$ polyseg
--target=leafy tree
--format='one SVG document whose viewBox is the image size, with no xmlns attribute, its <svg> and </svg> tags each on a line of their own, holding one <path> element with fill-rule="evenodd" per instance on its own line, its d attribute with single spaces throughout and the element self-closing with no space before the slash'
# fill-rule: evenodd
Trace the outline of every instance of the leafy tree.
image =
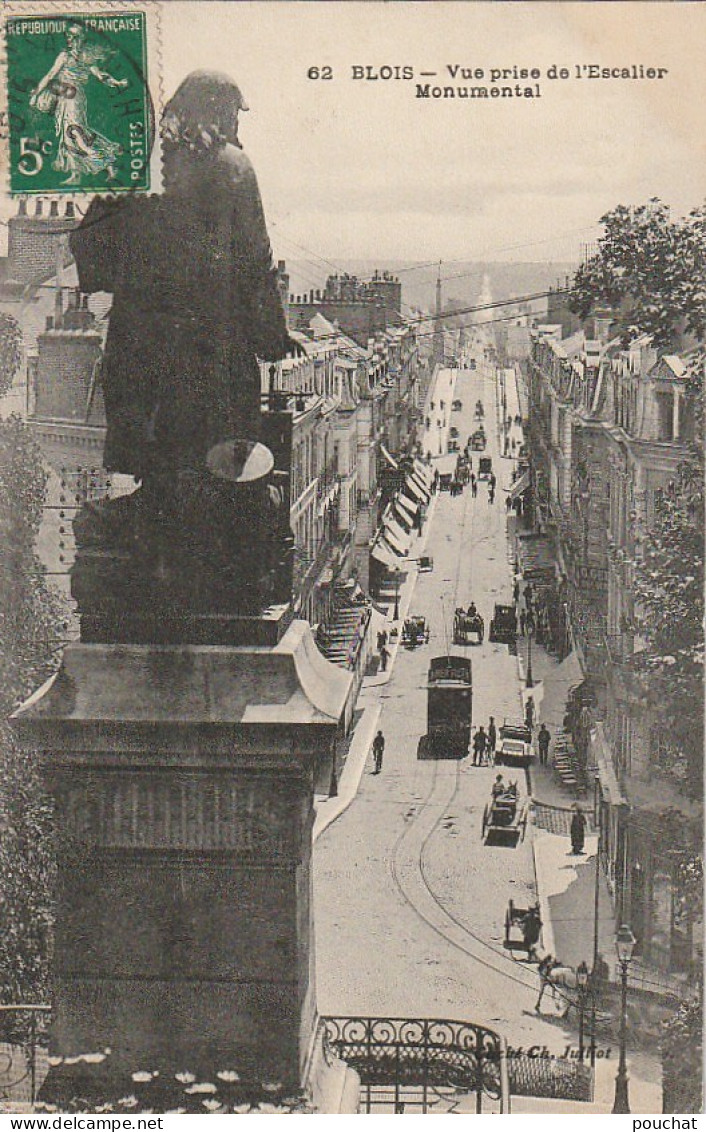
<svg viewBox="0 0 706 1132">
<path fill-rule="evenodd" d="M 18 748 L 5 718 L 52 671 L 63 611 L 59 599 L 48 586 L 34 547 L 41 518 L 46 482 L 40 451 L 23 422 L 15 415 L 0 423 L 0 1001 L 22 1002 L 46 998 L 48 991 L 48 950 L 53 882 L 50 803 L 43 792 L 35 756 Z M 9 389 L 21 357 L 19 328 L 12 318 L 0 314 L 0 397 Z"/>
<path fill-rule="evenodd" d="M 598 251 L 579 268 L 575 276 L 569 302 L 570 309 L 584 319 L 598 303 L 614 308 L 625 345 L 640 334 L 651 334 L 656 347 L 675 346 L 684 329 L 702 341 L 706 330 L 706 207 L 695 208 L 687 217 L 671 220 L 669 207 L 655 197 L 647 203 L 633 208 L 620 205 L 600 218 L 605 230 L 598 242 Z"/>
<path fill-rule="evenodd" d="M 654 519 L 643 545 L 643 553 L 637 564 L 634 581 L 637 626 L 646 646 L 632 658 L 635 669 L 645 677 L 646 694 L 665 740 L 660 745 L 660 770 L 678 781 L 682 789 L 695 798 L 701 798 L 703 778 L 704 552 L 704 454 L 699 438 L 671 482 L 656 501 Z M 703 357 L 701 353 L 693 359 L 689 373 L 689 391 L 694 417 L 701 413 L 702 397 Z"/>
</svg>

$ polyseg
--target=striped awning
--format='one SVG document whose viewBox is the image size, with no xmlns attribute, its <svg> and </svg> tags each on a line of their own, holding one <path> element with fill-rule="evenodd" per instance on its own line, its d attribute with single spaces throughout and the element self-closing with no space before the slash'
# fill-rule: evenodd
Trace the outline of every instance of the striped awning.
<svg viewBox="0 0 706 1132">
<path fill-rule="evenodd" d="M 389 570 L 393 570 L 399 567 L 399 559 L 389 547 L 380 539 L 372 548 L 370 552 L 372 558 Z"/>
<path fill-rule="evenodd" d="M 396 548 L 398 546 L 402 548 L 401 553 L 406 555 L 409 551 L 411 543 L 411 535 L 389 514 L 383 519 L 383 533 L 388 542 Z"/>
<path fill-rule="evenodd" d="M 415 521 L 419 505 L 411 501 L 409 497 L 399 492 L 394 499 L 394 503 L 396 507 L 401 513 L 407 517 L 408 521 Z"/>
<path fill-rule="evenodd" d="M 411 474 L 406 479 L 403 486 L 402 491 L 406 493 L 409 497 L 417 502 L 426 504 L 429 499 L 429 495 L 426 491 Z"/>
<path fill-rule="evenodd" d="M 510 500 L 514 501 L 526 491 L 530 486 L 530 475 L 529 471 L 525 471 L 515 482 L 512 486 L 509 492 Z"/>
</svg>

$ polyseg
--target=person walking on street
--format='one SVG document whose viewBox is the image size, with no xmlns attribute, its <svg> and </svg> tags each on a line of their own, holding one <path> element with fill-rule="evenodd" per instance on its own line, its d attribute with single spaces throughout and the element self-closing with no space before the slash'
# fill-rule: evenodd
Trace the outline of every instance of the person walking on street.
<svg viewBox="0 0 706 1132">
<path fill-rule="evenodd" d="M 489 505 L 493 505 L 495 495 L 493 487 L 489 485 L 488 494 L 488 501 Z"/>
<path fill-rule="evenodd" d="M 494 720 L 494 717 L 490 716 L 487 732 L 487 749 L 488 761 L 491 765 L 494 760 L 497 738 L 497 732 Z"/>
<path fill-rule="evenodd" d="M 473 742 L 473 766 L 479 766 L 483 765 L 484 761 L 487 743 L 487 737 L 482 724 L 476 733 Z"/>
<path fill-rule="evenodd" d="M 535 717 L 535 706 L 533 697 L 529 695 L 525 709 L 525 726 L 531 731 L 533 730 Z"/>
<path fill-rule="evenodd" d="M 519 580 L 516 579 L 513 586 L 513 601 L 516 606 L 519 601 L 520 593 L 520 589 Z"/>
<path fill-rule="evenodd" d="M 382 730 L 379 729 L 373 741 L 374 774 L 379 774 L 382 768 L 385 745 L 385 739 Z"/>
<path fill-rule="evenodd" d="M 571 855 L 581 855 L 584 850 L 584 845 L 586 825 L 586 819 L 578 803 L 574 803 L 574 812 L 571 820 L 570 833 L 572 846 Z"/>
<path fill-rule="evenodd" d="M 544 722 L 540 726 L 538 734 L 539 764 L 543 766 L 547 765 L 550 741 L 550 733 Z"/>
<path fill-rule="evenodd" d="M 472 471 L 470 474 L 470 480 L 472 497 L 475 498 L 477 497 L 477 482 L 475 474 Z"/>
<path fill-rule="evenodd" d="M 525 636 L 526 622 L 526 616 L 524 608 L 521 608 L 519 614 L 520 636 Z"/>
<path fill-rule="evenodd" d="M 385 645 L 382 645 L 379 651 L 381 672 L 386 672 L 389 657 L 389 653 Z"/>
</svg>

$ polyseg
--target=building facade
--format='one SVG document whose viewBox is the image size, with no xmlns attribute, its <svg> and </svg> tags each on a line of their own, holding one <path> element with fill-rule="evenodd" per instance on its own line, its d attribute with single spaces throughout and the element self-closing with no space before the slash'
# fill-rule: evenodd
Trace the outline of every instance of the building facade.
<svg viewBox="0 0 706 1132">
<path fill-rule="evenodd" d="M 694 437 L 694 423 L 689 413 L 683 360 L 676 356 L 659 355 L 648 337 L 635 339 L 628 348 L 605 337 L 588 338 L 581 329 L 563 338 L 560 324 L 538 326 L 533 332 L 529 369 L 531 481 L 531 507 L 535 525 L 551 540 L 566 595 L 571 634 L 593 693 L 590 738 L 585 754 L 588 774 L 595 774 L 601 818 L 601 860 L 615 904 L 616 922 L 631 922 L 642 961 L 663 971 L 684 972 L 693 970 L 696 931 L 679 890 L 679 861 L 700 846 L 701 809 L 685 782 L 663 775 L 659 748 L 665 739 L 654 700 L 644 676 L 638 678 L 633 661 L 646 644 L 639 636 L 634 584 L 660 496 L 676 478 Z"/>
</svg>

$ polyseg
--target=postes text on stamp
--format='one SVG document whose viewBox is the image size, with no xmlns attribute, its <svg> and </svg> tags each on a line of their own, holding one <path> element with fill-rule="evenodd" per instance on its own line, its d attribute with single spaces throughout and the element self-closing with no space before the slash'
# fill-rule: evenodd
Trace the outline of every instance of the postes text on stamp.
<svg viewBox="0 0 706 1132">
<path fill-rule="evenodd" d="M 147 62 L 147 14 L 132 8 L 128 10 L 69 14 L 36 14 L 7 18 L 6 25 L 10 175 L 10 191 L 14 194 L 143 190 L 150 189 L 150 155 L 154 131 L 154 115 L 148 87 Z"/>
</svg>

